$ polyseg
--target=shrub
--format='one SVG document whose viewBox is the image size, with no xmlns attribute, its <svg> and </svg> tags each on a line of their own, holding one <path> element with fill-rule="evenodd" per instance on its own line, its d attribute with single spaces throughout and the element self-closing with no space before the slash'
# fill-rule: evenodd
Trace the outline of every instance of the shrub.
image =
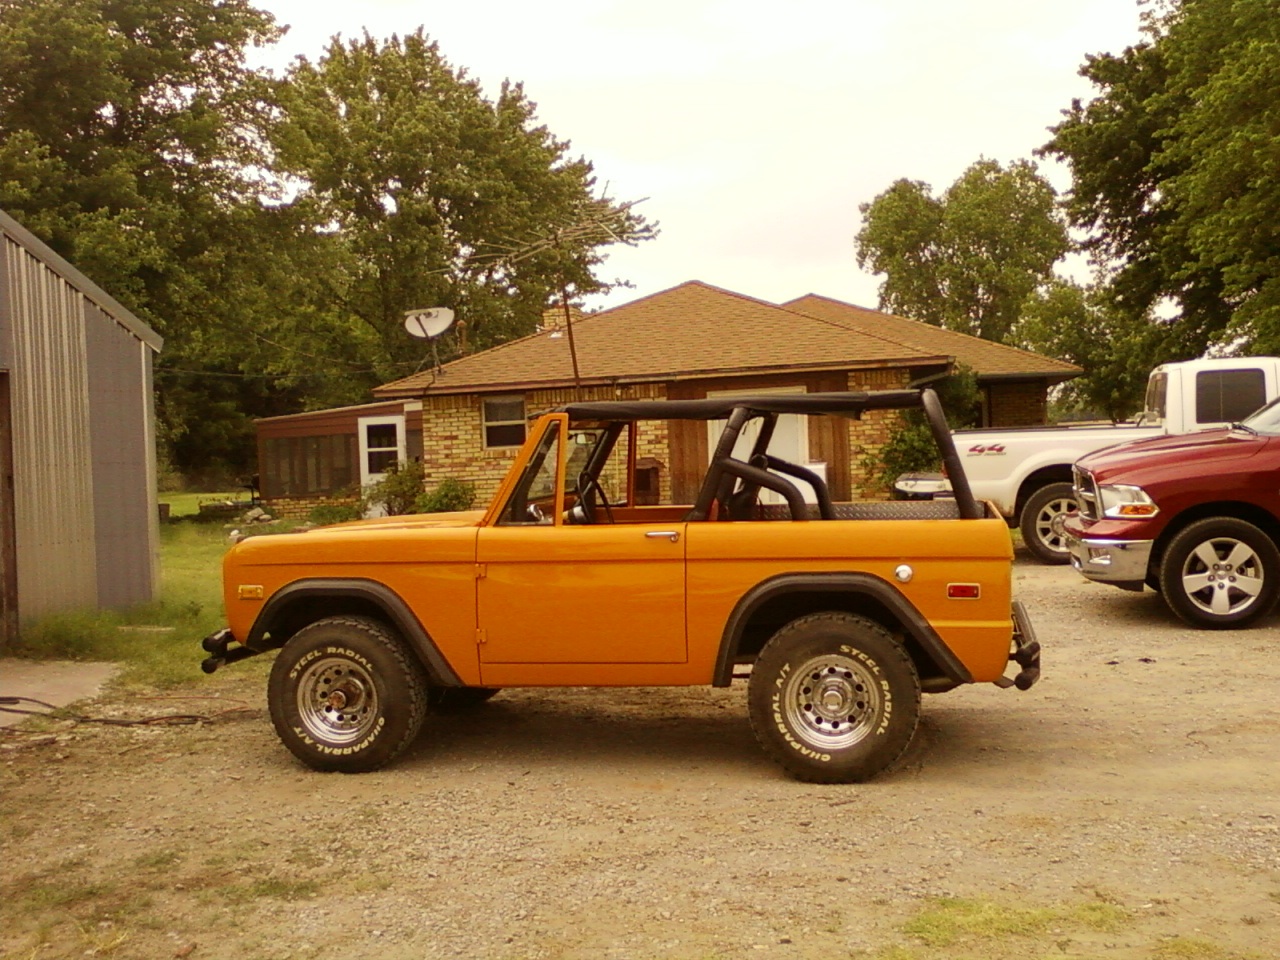
<svg viewBox="0 0 1280 960">
<path fill-rule="evenodd" d="M 308 516 L 309 521 L 318 525 L 327 525 L 359 519 L 362 515 L 362 509 L 360 503 L 323 503 L 312 508 Z"/>
<path fill-rule="evenodd" d="M 361 513 L 368 513 L 370 509 L 380 508 L 385 515 L 394 516 L 415 512 L 417 502 L 423 491 L 424 475 L 422 464 L 418 461 L 396 462 L 388 466 L 383 479 L 366 487 L 363 496 L 364 509 Z"/>
<path fill-rule="evenodd" d="M 444 478 L 433 492 L 420 494 L 415 505 L 416 512 L 425 513 L 438 513 L 468 510 L 473 506 L 476 496 L 474 485 L 458 481 L 452 478 Z"/>
<path fill-rule="evenodd" d="M 912 409 L 902 414 L 902 425 L 882 448 L 878 457 L 867 457 L 862 461 L 870 482 L 891 486 L 894 480 L 903 473 L 942 470 L 939 453 L 922 410 Z M 979 416 L 981 398 L 975 374 L 966 366 L 958 364 L 956 372 L 934 386 L 952 429 L 973 425 Z"/>
<path fill-rule="evenodd" d="M 476 497 L 474 485 L 447 478 L 430 492 L 423 491 L 424 471 L 420 462 L 399 462 L 388 467 L 383 479 L 366 487 L 357 504 L 323 504 L 313 509 L 310 514 L 311 521 L 321 525 L 357 519 L 374 510 L 390 517 L 413 513 L 438 513 L 471 509 Z"/>
</svg>

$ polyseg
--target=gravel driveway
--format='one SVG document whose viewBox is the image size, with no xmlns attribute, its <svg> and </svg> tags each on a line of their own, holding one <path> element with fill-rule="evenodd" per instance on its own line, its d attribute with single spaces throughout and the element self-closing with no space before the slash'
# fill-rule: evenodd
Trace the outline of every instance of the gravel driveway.
<svg viewBox="0 0 1280 960">
<path fill-rule="evenodd" d="M 57 725 L 0 739 L 0 829 L 4 860 L 2 957 L 469 958 L 732 958 L 746 956 L 928 960 L 945 957 L 1196 958 L 1203 960 L 1280 957 L 1280 618 L 1246 632 L 1195 632 L 1178 624 L 1153 594 L 1130 595 L 1020 559 L 1014 576 L 1045 646 L 1044 679 L 1028 694 L 983 686 L 926 698 L 919 739 L 896 771 L 863 786 L 813 786 L 788 780 L 758 750 L 746 721 L 744 689 L 508 691 L 470 714 L 432 719 L 419 744 L 390 770 L 354 777 L 306 772 L 276 741 L 264 709 L 265 665 L 249 662 L 199 680 L 194 640 L 190 693 L 219 699 L 170 702 L 116 694 L 88 707 L 103 715 L 243 709 L 199 726 L 130 728 Z"/>
</svg>

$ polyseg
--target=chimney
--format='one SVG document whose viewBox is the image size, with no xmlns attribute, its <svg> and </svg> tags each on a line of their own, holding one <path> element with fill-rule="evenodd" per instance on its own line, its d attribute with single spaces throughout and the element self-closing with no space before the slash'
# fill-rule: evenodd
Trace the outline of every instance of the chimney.
<svg viewBox="0 0 1280 960">
<path fill-rule="evenodd" d="M 546 332 L 563 330 L 565 326 L 565 311 L 563 305 L 557 304 L 543 311 L 541 323 L 538 328 L 539 332 Z M 570 305 L 569 312 L 572 322 L 576 323 L 585 315 L 578 306 Z"/>
</svg>

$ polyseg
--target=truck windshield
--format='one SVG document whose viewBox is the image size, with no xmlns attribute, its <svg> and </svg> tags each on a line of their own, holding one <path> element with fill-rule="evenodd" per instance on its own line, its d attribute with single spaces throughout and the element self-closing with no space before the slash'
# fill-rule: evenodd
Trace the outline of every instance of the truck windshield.
<svg viewBox="0 0 1280 960">
<path fill-rule="evenodd" d="M 1163 372 L 1153 372 L 1149 379 L 1144 406 L 1142 422 L 1148 425 L 1162 425 L 1166 416 L 1166 399 L 1168 379 L 1168 374 Z"/>
<path fill-rule="evenodd" d="M 1243 421 L 1243 425 L 1261 435 L 1280 436 L 1280 398 L 1277 398 L 1259 409 Z"/>
</svg>

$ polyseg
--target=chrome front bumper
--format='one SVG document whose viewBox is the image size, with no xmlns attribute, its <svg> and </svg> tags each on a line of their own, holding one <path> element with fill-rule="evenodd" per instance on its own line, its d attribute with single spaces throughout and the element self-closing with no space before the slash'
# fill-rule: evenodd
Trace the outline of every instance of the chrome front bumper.
<svg viewBox="0 0 1280 960">
<path fill-rule="evenodd" d="M 1078 539 L 1067 533 L 1067 544 L 1072 566 L 1088 579 L 1099 582 L 1110 583 L 1131 589 L 1141 589 L 1146 580 L 1150 556 L 1154 541 L 1124 541 L 1100 539 Z"/>
</svg>

